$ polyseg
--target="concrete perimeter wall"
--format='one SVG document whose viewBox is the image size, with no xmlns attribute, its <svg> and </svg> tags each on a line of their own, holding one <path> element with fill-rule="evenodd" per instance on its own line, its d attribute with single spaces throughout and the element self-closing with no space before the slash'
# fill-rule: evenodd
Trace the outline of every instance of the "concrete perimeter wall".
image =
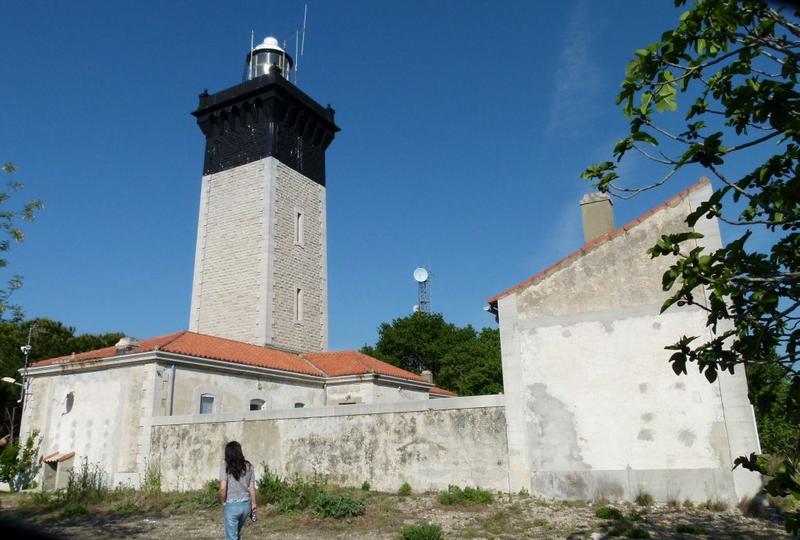
<svg viewBox="0 0 800 540">
<path fill-rule="evenodd" d="M 331 482 L 345 486 L 358 486 L 366 480 L 378 491 L 395 491 L 406 481 L 416 490 L 443 490 L 448 484 L 477 486 L 487 489 L 507 491 L 509 485 L 504 395 L 491 395 L 438 400 L 206 415 L 162 417 L 153 419 L 149 462 L 160 466 L 163 489 L 182 490 L 200 488 L 206 481 L 217 477 L 225 444 L 232 440 L 240 441 L 247 459 L 254 463 L 259 475 L 264 462 L 281 476 L 324 474 Z"/>
</svg>

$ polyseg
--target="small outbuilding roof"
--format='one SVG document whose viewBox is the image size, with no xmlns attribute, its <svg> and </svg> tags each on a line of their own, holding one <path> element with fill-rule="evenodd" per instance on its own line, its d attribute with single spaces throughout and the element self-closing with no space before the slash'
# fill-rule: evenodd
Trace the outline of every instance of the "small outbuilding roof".
<svg viewBox="0 0 800 540">
<path fill-rule="evenodd" d="M 538 281 L 572 261 L 584 255 L 596 247 L 628 231 L 649 218 L 653 215 L 683 199 L 696 190 L 711 183 L 707 178 L 703 177 L 699 182 L 680 192 L 663 203 L 622 226 L 587 243 L 577 250 L 536 274 L 511 288 L 490 298 L 487 302 L 491 312 L 496 313 L 498 300 L 527 287 Z"/>
</svg>

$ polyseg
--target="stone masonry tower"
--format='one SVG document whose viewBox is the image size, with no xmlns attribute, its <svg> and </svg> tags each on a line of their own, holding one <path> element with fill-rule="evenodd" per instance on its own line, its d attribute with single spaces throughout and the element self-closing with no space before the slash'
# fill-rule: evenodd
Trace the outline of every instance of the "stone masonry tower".
<svg viewBox="0 0 800 540">
<path fill-rule="evenodd" d="M 206 139 L 189 330 L 259 345 L 272 345 L 298 351 L 327 350 L 327 294 L 325 152 L 339 128 L 335 125 L 333 108 L 324 108 L 288 81 L 293 60 L 269 37 L 248 53 L 245 81 L 222 92 L 201 95 L 198 109 L 193 113 Z"/>
</svg>

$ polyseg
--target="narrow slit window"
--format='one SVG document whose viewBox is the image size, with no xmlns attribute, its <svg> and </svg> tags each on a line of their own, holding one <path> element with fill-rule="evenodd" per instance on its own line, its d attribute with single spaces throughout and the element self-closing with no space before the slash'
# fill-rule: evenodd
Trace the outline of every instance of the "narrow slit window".
<svg viewBox="0 0 800 540">
<path fill-rule="evenodd" d="M 303 245 L 304 241 L 304 214 L 300 211 L 295 211 L 295 245 Z"/>
<path fill-rule="evenodd" d="M 303 290 L 297 287 L 295 295 L 295 322 L 301 322 L 303 318 Z"/>
<path fill-rule="evenodd" d="M 214 396 L 210 394 L 202 394 L 200 398 L 200 414 L 209 414 L 213 413 L 214 403 Z"/>
</svg>

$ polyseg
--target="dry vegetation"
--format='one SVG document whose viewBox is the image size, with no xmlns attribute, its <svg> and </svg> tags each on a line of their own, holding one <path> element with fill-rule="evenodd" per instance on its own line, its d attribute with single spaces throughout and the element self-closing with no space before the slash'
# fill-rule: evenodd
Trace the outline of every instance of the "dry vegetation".
<svg viewBox="0 0 800 540">
<path fill-rule="evenodd" d="M 384 494 L 355 489 L 333 489 L 338 493 L 363 503 L 366 510 L 363 515 L 346 519 L 323 518 L 310 511 L 281 512 L 277 505 L 263 504 L 256 523 L 246 523 L 247 537 L 292 539 L 363 538 L 398 539 L 404 528 L 425 523 L 439 524 L 445 538 L 601 538 L 609 536 L 667 538 L 743 538 L 762 539 L 789 538 L 775 513 L 770 511 L 762 518 L 744 517 L 738 509 L 728 509 L 714 504 L 689 506 L 676 502 L 669 505 L 591 505 L 581 502 L 549 502 L 524 496 L 495 495 L 491 503 L 466 499 L 454 504 L 442 504 L 440 494 Z M 219 538 L 221 534 L 221 509 L 208 492 L 172 493 L 148 493 L 130 490 L 114 490 L 98 501 L 84 504 L 55 504 L 45 497 L 28 494 L 4 494 L 0 499 L 0 515 L 26 521 L 65 537 L 93 539 L 106 538 Z"/>
</svg>

